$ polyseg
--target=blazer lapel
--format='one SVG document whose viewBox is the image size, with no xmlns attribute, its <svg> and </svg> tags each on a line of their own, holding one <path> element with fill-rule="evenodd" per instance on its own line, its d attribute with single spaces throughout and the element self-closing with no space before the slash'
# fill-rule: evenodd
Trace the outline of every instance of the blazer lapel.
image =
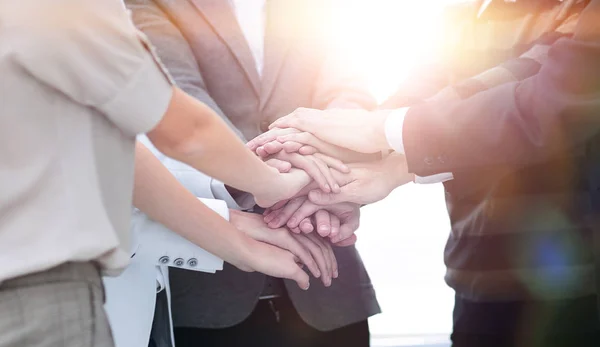
<svg viewBox="0 0 600 347">
<path fill-rule="evenodd" d="M 266 22 L 264 53 L 264 63 L 261 87 L 260 100 L 260 109 L 263 109 L 272 94 L 282 66 L 290 47 L 293 36 L 289 36 L 290 30 L 290 25 L 289 21 L 291 17 L 285 12 L 290 10 L 289 4 L 294 1 L 280 0 L 267 0 L 266 11 Z"/>
<path fill-rule="evenodd" d="M 260 80 L 253 57 L 247 42 L 240 28 L 232 8 L 227 0 L 190 0 L 198 9 L 202 14 L 205 19 L 213 28 L 217 34 L 228 46 L 238 62 L 243 69 L 248 79 L 251 83 L 256 94 L 259 95 L 260 89 Z"/>
</svg>

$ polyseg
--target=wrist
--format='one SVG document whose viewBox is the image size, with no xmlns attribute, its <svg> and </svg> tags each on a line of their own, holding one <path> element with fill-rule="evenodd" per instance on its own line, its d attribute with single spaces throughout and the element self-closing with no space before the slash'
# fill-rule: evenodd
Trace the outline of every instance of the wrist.
<svg viewBox="0 0 600 347">
<path fill-rule="evenodd" d="M 385 160 L 385 171 L 387 174 L 388 179 L 389 177 L 388 183 L 391 191 L 398 187 L 410 182 L 414 182 L 415 176 L 414 174 L 408 172 L 408 168 L 405 156 L 396 152 L 392 152 Z"/>
</svg>

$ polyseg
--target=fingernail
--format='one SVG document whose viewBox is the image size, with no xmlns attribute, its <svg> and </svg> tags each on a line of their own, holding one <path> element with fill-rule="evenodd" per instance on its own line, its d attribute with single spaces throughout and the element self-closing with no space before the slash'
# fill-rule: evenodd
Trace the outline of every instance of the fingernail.
<svg viewBox="0 0 600 347">
<path fill-rule="evenodd" d="M 325 187 L 325 191 L 327 192 L 331 192 L 331 190 L 330 186 L 326 184 Z"/>
<path fill-rule="evenodd" d="M 321 225 L 320 227 L 319 225 L 319 230 L 324 231 L 328 231 L 329 229 L 330 228 L 326 225 Z"/>
<path fill-rule="evenodd" d="M 338 270 L 334 270 L 334 275 L 333 273 L 334 278 L 338 278 L 339 274 Z"/>
<path fill-rule="evenodd" d="M 308 290 L 310 287 L 310 283 L 308 283 L 305 289 L 304 287 L 303 290 Z"/>
<path fill-rule="evenodd" d="M 349 167 L 345 165 L 343 165 L 342 168 L 342 170 L 346 172 L 350 172 L 351 171 Z"/>
<path fill-rule="evenodd" d="M 326 288 L 327 287 L 331 286 L 331 279 L 326 279 L 325 284 Z"/>
<path fill-rule="evenodd" d="M 296 222 L 296 218 L 291 218 L 288 222 L 288 226 L 294 227 Z"/>
<path fill-rule="evenodd" d="M 318 279 L 321 275 L 321 274 L 318 270 L 315 275 Z"/>
</svg>

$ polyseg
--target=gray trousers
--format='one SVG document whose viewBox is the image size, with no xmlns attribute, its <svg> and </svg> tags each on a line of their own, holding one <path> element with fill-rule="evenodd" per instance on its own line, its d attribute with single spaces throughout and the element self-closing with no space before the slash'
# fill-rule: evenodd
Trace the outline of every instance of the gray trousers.
<svg viewBox="0 0 600 347">
<path fill-rule="evenodd" d="M 114 347 L 110 329 L 103 307 L 104 297 L 103 285 L 97 267 L 91 263 L 68 263 L 49 270 L 13 279 L 0 283 L 0 347 Z"/>
</svg>

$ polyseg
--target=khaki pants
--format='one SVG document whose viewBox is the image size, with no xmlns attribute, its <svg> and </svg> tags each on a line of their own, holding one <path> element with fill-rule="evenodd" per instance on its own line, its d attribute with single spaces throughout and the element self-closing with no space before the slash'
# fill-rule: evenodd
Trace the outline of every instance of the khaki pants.
<svg viewBox="0 0 600 347">
<path fill-rule="evenodd" d="M 0 284 L 0 347 L 114 347 L 109 325 L 103 308 L 104 296 L 103 286 L 98 269 L 91 263 L 68 263 L 46 271 L 9 280 Z"/>
</svg>

